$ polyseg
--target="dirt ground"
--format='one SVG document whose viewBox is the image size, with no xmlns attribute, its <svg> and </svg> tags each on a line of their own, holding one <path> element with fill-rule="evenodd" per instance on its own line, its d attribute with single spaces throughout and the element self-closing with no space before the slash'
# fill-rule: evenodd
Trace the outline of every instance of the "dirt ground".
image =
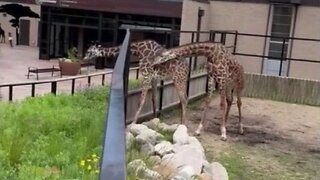
<svg viewBox="0 0 320 180">
<path fill-rule="evenodd" d="M 207 116 L 208 123 L 199 138 L 206 150 L 207 160 L 221 162 L 227 169 L 230 179 L 239 180 L 253 180 L 304 179 L 320 180 L 320 107 L 306 106 L 273 101 L 248 98 L 243 98 L 243 106 L 242 110 L 244 127 L 244 136 L 237 133 L 238 112 L 235 104 L 232 106 L 230 116 L 227 125 L 227 134 L 228 138 L 226 142 L 220 141 L 220 136 L 219 123 L 220 117 L 218 109 L 218 98 L 215 98 L 211 104 L 211 107 Z M 200 101 L 189 105 L 188 112 L 188 122 L 187 124 L 190 135 L 194 132 L 200 120 L 203 106 L 201 106 Z M 180 112 L 175 112 L 163 116 L 167 123 L 179 122 Z"/>
</svg>

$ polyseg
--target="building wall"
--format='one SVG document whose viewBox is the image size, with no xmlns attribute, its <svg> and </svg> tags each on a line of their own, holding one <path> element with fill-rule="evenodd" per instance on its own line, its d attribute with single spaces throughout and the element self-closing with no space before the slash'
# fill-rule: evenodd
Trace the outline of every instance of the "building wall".
<svg viewBox="0 0 320 180">
<path fill-rule="evenodd" d="M 37 46 L 38 36 L 38 23 L 40 20 L 41 19 L 23 17 L 22 19 L 30 20 L 29 40 L 29 45 L 32 46 Z M 12 35 L 14 40 L 13 39 L 14 44 L 16 43 L 16 39 L 15 28 L 12 27 L 10 22 L 9 21 L 14 18 L 13 17 L 7 14 L 5 18 L 3 15 L 3 13 L 0 13 L 0 21 L 2 29 L 4 29 L 6 37 L 6 43 L 8 43 L 8 32 L 11 32 Z M 22 4 L 20 5 L 28 6 L 32 9 L 31 10 L 40 15 L 40 7 L 39 5 L 27 4 Z M 4 2 L 2 1 L 1 0 L 0 5 L 8 4 L 8 2 Z"/>
<path fill-rule="evenodd" d="M 209 31 L 211 27 L 210 26 L 210 16 L 211 18 L 209 7 L 210 9 L 210 5 L 207 3 L 202 3 L 189 0 L 184 0 L 183 6 L 182 9 L 181 26 L 181 30 L 184 31 L 196 31 L 197 29 L 198 15 L 198 8 L 204 9 L 205 13 L 206 14 L 202 17 L 201 30 L 202 31 Z M 190 43 L 192 37 L 191 33 L 181 33 L 180 36 L 180 45 L 183 44 Z M 199 39 L 202 40 L 207 40 L 208 38 L 208 34 L 201 34 Z"/>
<path fill-rule="evenodd" d="M 298 10 L 297 17 L 295 32 L 295 37 L 307 38 L 316 39 L 320 39 L 320 7 L 316 7 L 300 6 Z M 292 58 L 308 59 L 313 60 L 320 60 L 320 42 L 311 42 L 296 40 L 293 42 L 292 53 Z M 311 63 L 292 61 L 290 67 L 289 76 L 293 77 L 297 77 L 311 79 L 315 79 L 320 80 L 320 63 Z"/>
<path fill-rule="evenodd" d="M 189 0 L 185 0 L 183 4 L 181 27 L 181 30 L 196 30 L 197 20 L 197 12 L 199 6 L 205 10 L 205 15 L 202 22 L 201 31 L 216 30 L 238 30 L 238 32 L 247 33 L 265 34 L 267 26 L 269 4 L 240 3 L 234 2 L 210 1 L 210 3 L 201 3 Z M 263 54 L 264 38 L 250 37 L 238 37 L 237 53 L 256 53 L 261 55 Z M 262 59 L 260 58 L 238 56 L 237 58 L 240 63 L 244 65 L 245 71 L 250 72 L 260 72 L 261 70 Z M 226 45 L 233 45 L 234 39 L 234 35 L 227 35 Z M 184 36 L 181 40 L 181 45 L 187 41 L 190 42 L 190 37 Z M 216 40 L 220 39 L 216 36 Z M 202 40 L 206 38 L 203 36 Z M 239 16 L 240 13 L 243 16 Z"/>
<path fill-rule="evenodd" d="M 181 30 L 196 30 L 196 13 L 199 6 L 206 10 L 203 24 L 201 31 L 212 30 L 236 30 L 241 33 L 250 33 L 264 35 L 269 34 L 271 25 L 267 30 L 270 4 L 268 3 L 250 3 L 242 2 L 220 1 L 209 1 L 209 3 L 201 3 L 190 0 L 185 0 L 183 4 L 182 18 L 182 22 Z M 320 7 L 316 7 L 301 5 L 298 8 L 295 32 L 293 36 L 296 37 L 316 39 L 320 39 L 320 21 L 316 21 L 320 18 Z M 308 59 L 320 61 L 320 42 L 301 41 L 295 40 L 292 46 L 292 58 Z M 292 61 L 289 66 L 289 76 L 292 77 L 315 79 L 320 80 L 320 64 L 315 63 L 297 62 Z M 239 53 L 262 55 L 264 54 L 265 38 L 244 36 L 238 36 L 237 48 L 236 52 Z M 258 58 L 238 55 L 237 58 L 240 63 L 244 66 L 246 72 L 261 73 L 263 60 L 262 58 Z M 226 45 L 228 46 L 233 45 L 234 39 L 234 35 L 227 35 Z M 181 39 L 181 43 L 185 43 L 189 39 L 185 37 Z M 215 40 L 219 40 L 218 36 Z M 266 49 L 269 47 L 266 44 Z"/>
</svg>

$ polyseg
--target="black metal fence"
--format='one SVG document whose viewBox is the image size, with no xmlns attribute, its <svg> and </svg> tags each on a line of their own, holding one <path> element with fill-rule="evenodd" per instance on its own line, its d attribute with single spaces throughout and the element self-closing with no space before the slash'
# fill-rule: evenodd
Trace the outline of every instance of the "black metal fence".
<svg viewBox="0 0 320 180">
<path fill-rule="evenodd" d="M 284 69 L 283 65 L 286 62 L 290 68 L 290 63 L 294 62 L 315 63 L 320 65 L 320 59 L 316 59 L 302 58 L 300 57 L 307 57 L 308 54 L 313 52 L 305 52 L 298 58 L 292 55 L 295 51 L 294 44 L 299 42 L 301 44 L 306 45 L 312 43 L 320 43 L 320 39 L 303 38 L 293 37 L 283 37 L 266 35 L 258 34 L 242 33 L 233 30 L 223 31 L 212 30 L 210 31 L 180 31 L 176 30 L 172 31 L 156 30 L 134 30 L 132 31 L 147 32 L 154 32 L 161 33 L 165 34 L 166 39 L 164 45 L 168 48 L 174 47 L 179 45 L 179 39 L 181 42 L 182 37 L 184 37 L 184 43 L 191 43 L 201 41 L 206 41 L 219 42 L 225 44 L 229 49 L 230 47 L 232 53 L 237 56 L 254 57 L 259 58 L 262 62 L 262 68 L 258 70 L 261 74 L 265 73 L 263 71 L 264 61 L 270 59 L 270 60 L 279 61 L 280 67 L 277 68 L 279 76 L 288 76 L 290 69 L 287 68 L 287 73 L 283 73 Z M 262 41 L 263 46 L 259 52 L 255 52 L 255 50 L 249 50 L 248 52 L 244 52 L 238 49 L 243 49 L 242 44 L 239 44 L 239 40 L 255 43 L 257 40 Z M 195 70 L 197 67 L 197 57 L 193 58 L 190 58 L 190 64 Z M 274 46 L 272 46 L 268 43 L 271 41 L 275 41 L 278 43 Z M 266 50 L 269 46 L 270 51 Z"/>
<path fill-rule="evenodd" d="M 104 141 L 102 157 L 101 166 L 100 180 L 126 180 L 126 158 L 125 135 L 126 107 L 126 98 L 128 84 L 129 60 L 129 53 L 128 53 L 130 41 L 130 31 L 127 30 L 127 33 L 122 45 L 113 73 L 111 85 L 110 97 L 108 110 L 108 114 L 106 122 Z"/>
<path fill-rule="evenodd" d="M 97 73 L 86 75 L 82 75 L 74 77 L 61 78 L 52 80 L 46 80 L 34 81 L 26 82 L 12 83 L 8 83 L 0 84 L 0 88 L 5 89 L 3 88 L 8 88 L 8 100 L 12 102 L 14 95 L 14 89 L 17 87 L 27 87 L 27 86 L 31 87 L 30 94 L 31 97 L 34 97 L 36 94 L 36 89 L 37 85 L 46 84 L 50 85 L 50 91 L 51 93 L 56 95 L 57 93 L 58 87 L 58 83 L 60 82 L 71 81 L 71 86 L 70 93 L 73 95 L 75 92 L 76 87 L 75 87 L 77 79 L 78 80 L 83 79 L 87 79 L 87 84 L 89 87 L 92 83 L 92 78 L 95 77 L 101 77 L 101 85 L 105 85 L 106 78 L 106 74 L 107 75 L 112 73 L 112 71 L 108 72 L 105 72 Z"/>
</svg>

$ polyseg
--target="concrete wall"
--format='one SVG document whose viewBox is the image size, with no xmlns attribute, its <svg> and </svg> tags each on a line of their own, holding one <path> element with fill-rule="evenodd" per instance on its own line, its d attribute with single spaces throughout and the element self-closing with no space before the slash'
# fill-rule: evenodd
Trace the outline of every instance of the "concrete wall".
<svg viewBox="0 0 320 180">
<path fill-rule="evenodd" d="M 320 39 L 320 7 L 312 7 L 302 6 L 298 8 L 297 19 L 294 37 L 298 37 L 305 38 Z M 292 52 L 292 58 L 296 58 L 316 60 L 320 60 L 320 42 L 315 42 L 295 40 L 293 43 Z M 296 77 L 320 80 L 320 63 L 293 62 L 291 62 L 289 73 L 289 77 Z"/>
<path fill-rule="evenodd" d="M 37 46 L 38 36 L 38 23 L 40 20 L 41 19 L 29 18 L 24 17 L 20 19 L 23 19 L 30 20 L 29 41 L 30 42 L 29 45 L 32 46 Z M 11 32 L 14 40 L 13 41 L 15 45 L 16 39 L 15 28 L 12 27 L 10 22 L 9 21 L 14 18 L 13 17 L 7 14 L 5 18 L 3 15 L 3 13 L 0 13 L 0 21 L 2 29 L 4 29 L 4 30 L 6 34 L 6 43 L 8 43 L 8 32 Z M 32 9 L 31 10 L 40 15 L 40 6 L 38 5 L 26 4 L 22 4 L 20 5 L 28 6 Z M 1 1 L 0 4 L 0 5 L 9 4 L 9 2 L 5 2 Z M 18 4 L 20 4 L 19 2 Z"/>
</svg>

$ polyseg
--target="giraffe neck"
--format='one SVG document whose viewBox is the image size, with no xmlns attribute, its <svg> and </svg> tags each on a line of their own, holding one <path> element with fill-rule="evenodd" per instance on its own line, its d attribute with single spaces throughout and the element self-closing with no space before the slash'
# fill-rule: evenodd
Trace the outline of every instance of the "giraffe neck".
<svg viewBox="0 0 320 180">
<path fill-rule="evenodd" d="M 163 49 L 162 46 L 155 41 L 151 40 L 146 40 L 142 41 L 132 42 L 130 45 L 130 50 L 132 55 L 138 56 L 138 58 L 142 58 L 150 55 L 154 55 L 157 53 L 162 49 Z M 120 51 L 121 46 L 118 46 L 114 47 L 104 48 L 104 53 L 106 57 L 114 57 L 118 55 Z"/>
<path fill-rule="evenodd" d="M 195 43 L 183 45 L 178 47 L 172 48 L 168 50 L 170 53 L 174 53 L 177 57 L 178 58 L 183 58 L 195 56 L 204 56 L 208 57 L 217 55 L 222 52 L 222 53 L 226 53 L 227 51 L 227 49 L 223 45 L 219 43 L 207 42 L 201 42 L 199 43 Z"/>
</svg>

